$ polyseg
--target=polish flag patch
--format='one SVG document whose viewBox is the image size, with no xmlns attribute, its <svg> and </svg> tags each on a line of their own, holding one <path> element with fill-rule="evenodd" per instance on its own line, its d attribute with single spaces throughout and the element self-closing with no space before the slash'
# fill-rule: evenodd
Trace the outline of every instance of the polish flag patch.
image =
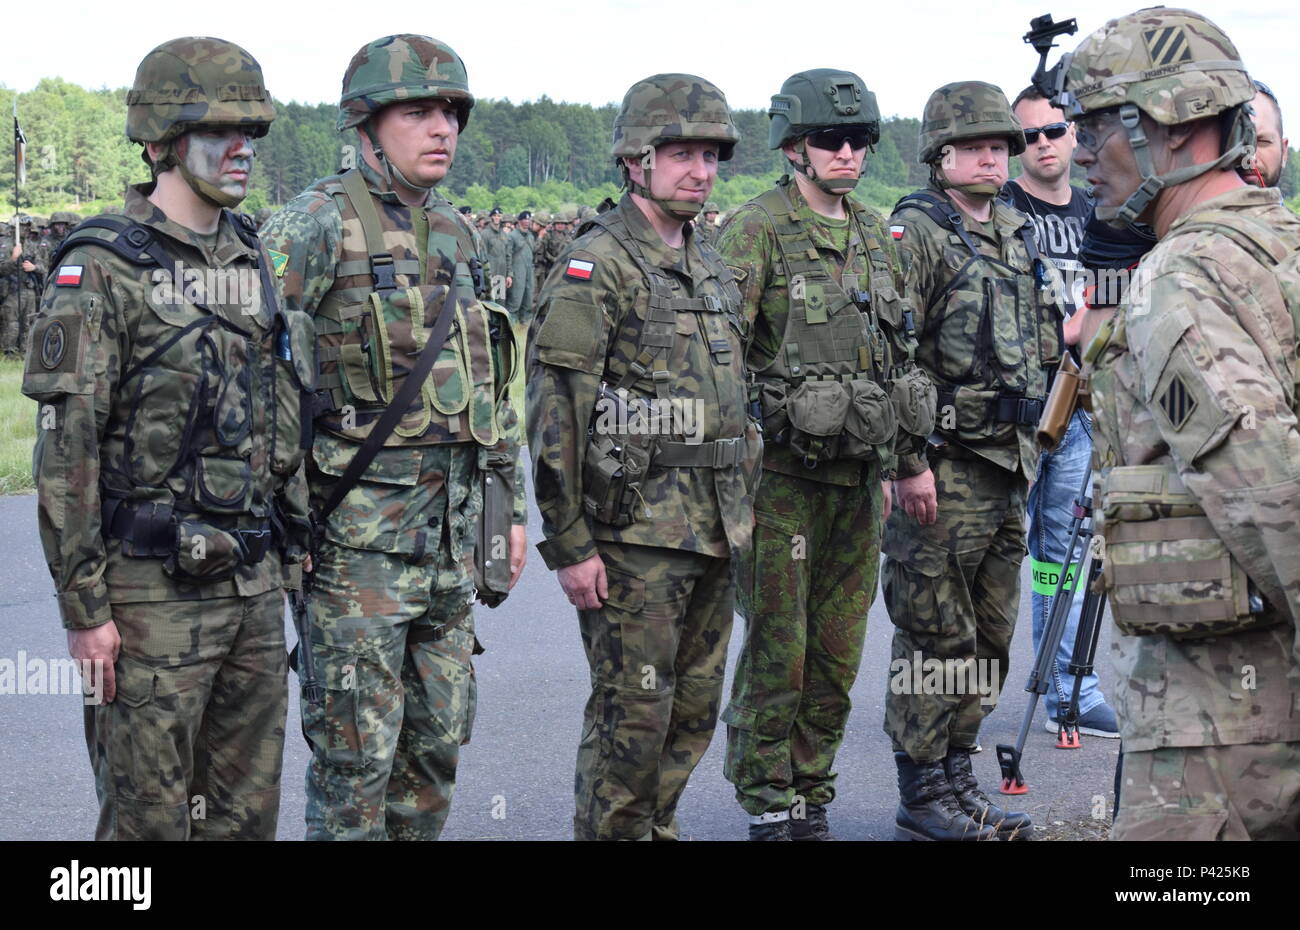
<svg viewBox="0 0 1300 930">
<path fill-rule="evenodd" d="M 900 240 L 904 237 L 905 227 L 901 225 L 894 225 L 889 228 L 891 236 L 895 240 Z"/>
<path fill-rule="evenodd" d="M 594 262 L 582 260 L 574 258 L 569 260 L 565 274 L 568 277 L 580 280 L 590 280 L 592 276 L 594 268 Z"/>
<path fill-rule="evenodd" d="M 83 272 L 83 266 L 66 265 L 60 267 L 56 280 L 56 286 L 62 286 L 77 287 L 80 285 Z"/>
</svg>

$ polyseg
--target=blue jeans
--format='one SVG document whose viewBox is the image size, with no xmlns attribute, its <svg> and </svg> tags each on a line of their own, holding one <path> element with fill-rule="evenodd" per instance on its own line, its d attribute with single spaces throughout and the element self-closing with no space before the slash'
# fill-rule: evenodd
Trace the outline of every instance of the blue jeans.
<svg viewBox="0 0 1300 930">
<path fill-rule="evenodd" d="M 1042 453 L 1037 478 L 1028 495 L 1028 546 L 1030 559 L 1043 562 L 1060 563 L 1065 561 L 1073 504 L 1086 472 L 1090 469 L 1091 447 L 1091 422 L 1082 409 L 1076 411 L 1060 444 L 1055 451 Z M 1049 717 L 1059 719 L 1058 711 L 1069 703 L 1075 677 L 1067 671 L 1072 657 L 1080 619 L 1086 579 L 1086 573 L 1077 586 L 1065 630 L 1058 648 L 1050 686 L 1044 696 Z M 1049 620 L 1054 600 L 1052 596 L 1032 593 L 1032 635 L 1036 654 Z M 1084 677 L 1081 684 L 1079 710 L 1081 716 L 1105 701 L 1095 673 Z M 1080 559 L 1076 545 L 1076 562 Z"/>
</svg>

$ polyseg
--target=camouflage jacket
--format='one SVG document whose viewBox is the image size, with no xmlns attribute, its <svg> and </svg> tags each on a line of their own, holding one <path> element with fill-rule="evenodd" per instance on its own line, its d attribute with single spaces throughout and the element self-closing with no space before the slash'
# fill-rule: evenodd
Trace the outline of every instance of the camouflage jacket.
<svg viewBox="0 0 1300 930">
<path fill-rule="evenodd" d="M 503 288 L 505 276 L 513 276 L 512 266 L 514 247 L 512 234 L 501 228 L 494 228 L 490 222 L 480 233 L 484 249 L 484 258 L 490 278 L 501 277 Z M 495 288 L 492 292 L 493 299 L 504 302 L 505 298 L 504 290 L 499 295 Z"/>
<path fill-rule="evenodd" d="M 877 213 L 851 200 L 848 205 L 855 211 L 863 233 L 873 241 L 863 243 L 853 220 L 847 218 L 835 227 L 813 212 L 793 180 L 779 186 L 789 197 L 801 230 L 806 232 L 826 269 L 832 269 L 840 286 L 869 291 L 874 312 L 891 320 L 879 328 L 887 343 L 878 380 L 885 392 L 890 391 L 887 376 L 895 366 L 911 368 L 916 342 L 903 328 L 903 310 L 896 287 L 902 285 L 902 274 L 894 244 Z M 790 309 L 789 282 L 773 221 L 757 199 L 740 207 L 718 234 L 718 248 L 736 279 L 742 295 L 742 312 L 751 328 L 747 362 L 751 371 L 762 372 L 784 351 Z M 809 469 L 789 446 L 766 443 L 763 468 L 823 483 L 857 486 L 864 472 L 860 460 L 828 461 Z M 892 436 L 879 461 L 881 475 L 889 475 L 895 467 Z M 875 337 L 863 328 L 862 343 L 869 346 Z M 854 311 L 864 321 L 866 314 Z"/>
<path fill-rule="evenodd" d="M 330 518 L 326 533 L 337 541 L 363 548 L 393 547 L 410 553 L 441 507 L 447 508 L 452 556 L 461 557 L 461 545 L 480 514 L 482 501 L 475 475 L 490 455 L 508 457 L 516 466 L 513 523 L 526 523 L 524 481 L 519 462 L 519 420 L 499 382 L 507 374 L 494 369 L 480 377 L 478 370 L 457 376 L 463 357 L 451 358 L 451 347 L 436 362 L 420 404 L 425 413 L 414 426 L 410 414 L 393 433 L 362 476 L 367 488 L 353 488 L 346 500 L 385 493 L 402 497 L 400 512 L 376 512 L 377 525 L 345 527 L 344 512 L 360 512 L 342 505 Z M 345 221 L 336 198 L 341 174 L 318 181 L 269 219 L 260 235 L 276 263 L 278 285 L 284 305 L 317 318 L 346 288 L 366 290 L 374 286 L 368 271 L 347 269 L 365 237 L 356 218 Z M 473 299 L 474 289 L 467 262 L 479 248 L 479 240 L 446 199 L 431 190 L 421 222 L 428 235 L 423 247 L 415 240 L 413 209 L 402 203 L 365 161 L 360 172 L 378 208 L 385 243 L 397 261 L 414 268 L 424 259 L 421 285 L 447 284 L 449 268 L 454 268 L 462 307 L 447 343 L 468 341 L 458 331 L 473 332 L 474 309 L 485 306 Z M 356 415 L 357 430 L 343 429 L 335 403 L 322 414 L 318 408 L 315 438 L 307 472 L 314 496 L 322 496 L 325 487 L 344 472 L 365 431 L 382 413 L 383 403 L 375 403 Z M 473 441 L 451 441 L 470 414 L 443 415 L 437 406 L 447 385 L 500 392 L 492 416 L 498 437 L 492 446 Z M 438 445 L 439 475 L 420 474 L 421 446 Z M 398 393 L 407 368 L 393 367 L 388 397 Z M 415 277 L 399 272 L 394 279 L 400 288 L 410 288 Z M 425 308 L 424 327 L 431 327 L 440 306 Z M 408 325 L 403 333 L 420 346 L 418 333 Z M 322 355 L 322 388 L 329 372 Z M 324 335 L 318 337 L 318 352 L 326 349 Z M 478 351 L 470 345 L 470 363 Z"/>
<path fill-rule="evenodd" d="M 1114 695 L 1125 750 L 1300 740 L 1300 676 L 1295 637 L 1300 608 L 1300 435 L 1295 414 L 1295 328 L 1272 271 L 1221 231 L 1191 227 L 1211 217 L 1219 225 L 1253 220 L 1270 225 L 1300 249 L 1300 221 L 1282 205 L 1278 190 L 1247 187 L 1215 197 L 1178 220 L 1142 261 L 1108 342 L 1104 328 L 1087 352 L 1096 361 L 1090 390 L 1096 426 L 1094 456 L 1113 609 L 1120 517 L 1148 525 L 1163 515 L 1190 519 L 1186 506 L 1158 499 L 1161 485 L 1152 478 L 1163 466 L 1175 472 L 1214 528 L 1209 537 L 1166 543 L 1146 561 L 1182 561 L 1221 540 L 1263 594 L 1276 625 L 1212 638 L 1181 639 L 1159 634 L 1128 636 L 1116 630 L 1111 644 L 1119 691 Z M 1201 581 L 1182 586 L 1202 592 L 1188 606 L 1224 594 Z"/>
<path fill-rule="evenodd" d="M 723 558 L 748 547 L 761 444 L 755 424 L 748 419 L 738 293 L 724 264 L 714 251 L 700 249 L 689 232 L 683 249 L 668 248 L 628 194 L 615 209 L 588 223 L 587 229 L 560 258 L 544 285 L 529 336 L 527 399 L 528 446 L 534 463 L 534 485 L 546 540 L 537 546 L 551 570 L 574 564 L 596 554 L 595 540 L 674 548 Z M 690 437 L 700 445 L 722 439 L 744 452 L 739 467 L 650 466 L 640 489 L 635 521 L 619 528 L 596 520 L 583 508 L 590 432 L 600 384 L 612 387 L 626 376 L 640 352 L 639 330 L 648 325 L 651 303 L 650 282 L 608 226 L 625 231 L 646 261 L 670 283 L 674 298 L 694 303 L 714 302 L 714 313 L 682 308 L 668 313 L 672 347 L 654 363 L 660 383 L 647 376 L 634 380 L 629 396 L 650 398 L 661 382 L 677 407 L 698 418 Z M 663 429 L 668 440 L 684 445 L 682 431 Z"/>
<path fill-rule="evenodd" d="M 971 262 L 971 251 L 959 237 L 913 206 L 898 206 L 889 221 L 902 259 L 909 296 L 916 312 L 917 361 L 940 391 L 935 430 L 942 439 L 956 443 L 1009 471 L 1021 471 L 1031 482 L 1036 475 L 1039 453 L 1036 441 L 1037 414 L 1026 415 L 1021 425 L 997 420 L 993 412 L 999 397 L 1023 396 L 1035 401 L 1045 400 L 1048 372 L 1059 363 L 1062 285 L 1059 274 L 1047 259 L 1042 259 L 1043 280 L 1039 281 L 1020 231 L 1029 222 L 1026 216 L 1001 200 L 994 200 L 992 221 L 982 224 L 958 209 L 964 229 L 981 253 L 998 263 Z M 919 438 L 899 443 L 899 476 L 915 475 L 927 467 L 925 442 Z M 997 295 L 989 312 L 990 293 Z M 946 201 L 942 192 L 927 190 Z"/>
<path fill-rule="evenodd" d="M 560 255 L 571 246 L 571 241 L 567 235 L 553 230 L 547 232 L 539 244 L 535 254 L 535 265 L 543 277 L 551 271 Z"/>
<path fill-rule="evenodd" d="M 201 519 L 231 529 L 256 531 L 269 523 L 273 498 L 296 532 L 290 554 L 296 560 L 305 548 L 307 495 L 302 472 L 302 424 L 300 398 L 285 350 L 302 363 L 310 357 L 311 323 L 288 311 L 289 338 L 276 350 L 277 325 L 261 295 L 260 255 L 237 236 L 230 213 L 224 213 L 214 242 L 170 220 L 147 200 L 148 185 L 128 190 L 124 216 L 153 230 L 186 279 L 173 290 L 156 266 L 135 265 L 102 247 L 77 243 L 59 261 L 61 272 L 46 285 L 25 371 L 23 392 L 38 402 L 34 474 L 38 489 L 38 523 L 65 627 L 89 628 L 111 620 L 110 603 L 256 595 L 281 586 L 281 563 L 275 547 L 256 565 L 240 565 L 231 579 L 191 585 L 174 580 L 161 557 L 127 557 L 125 541 L 108 534 L 102 520 L 118 501 L 156 503 L 180 520 Z M 161 530 L 189 541 L 183 522 Z M 197 276 L 221 270 L 224 279 Z M 203 300 L 211 313 L 193 305 Z"/>
</svg>

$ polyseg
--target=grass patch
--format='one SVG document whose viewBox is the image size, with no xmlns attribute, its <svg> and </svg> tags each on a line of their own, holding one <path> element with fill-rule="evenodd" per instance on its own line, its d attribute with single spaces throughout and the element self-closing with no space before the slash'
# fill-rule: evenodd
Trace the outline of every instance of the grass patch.
<svg viewBox="0 0 1300 930">
<path fill-rule="evenodd" d="M 20 393 L 23 365 L 19 360 L 0 360 L 0 495 L 30 492 L 35 488 L 31 473 L 32 454 L 36 432 L 36 404 Z"/>
</svg>

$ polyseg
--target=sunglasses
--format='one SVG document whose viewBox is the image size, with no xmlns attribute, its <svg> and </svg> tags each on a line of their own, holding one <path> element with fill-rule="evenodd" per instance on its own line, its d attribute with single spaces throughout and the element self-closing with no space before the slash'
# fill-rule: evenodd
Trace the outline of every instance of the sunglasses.
<svg viewBox="0 0 1300 930">
<path fill-rule="evenodd" d="M 846 141 L 855 150 L 868 148 L 872 142 L 872 133 L 865 129 L 848 130 L 844 129 L 826 129 L 810 133 L 805 138 L 808 145 L 818 149 L 835 152 L 839 151 Z"/>
<path fill-rule="evenodd" d="M 1093 153 L 1098 152 L 1115 132 L 1122 126 L 1118 116 L 1118 108 L 1098 111 L 1088 114 L 1076 121 L 1076 135 L 1079 146 Z"/>
<path fill-rule="evenodd" d="M 1068 122 L 1057 122 L 1034 128 L 1027 128 L 1023 130 L 1027 145 L 1033 145 L 1037 143 L 1040 133 L 1050 140 L 1060 139 L 1068 130 L 1069 126 Z"/>
</svg>

